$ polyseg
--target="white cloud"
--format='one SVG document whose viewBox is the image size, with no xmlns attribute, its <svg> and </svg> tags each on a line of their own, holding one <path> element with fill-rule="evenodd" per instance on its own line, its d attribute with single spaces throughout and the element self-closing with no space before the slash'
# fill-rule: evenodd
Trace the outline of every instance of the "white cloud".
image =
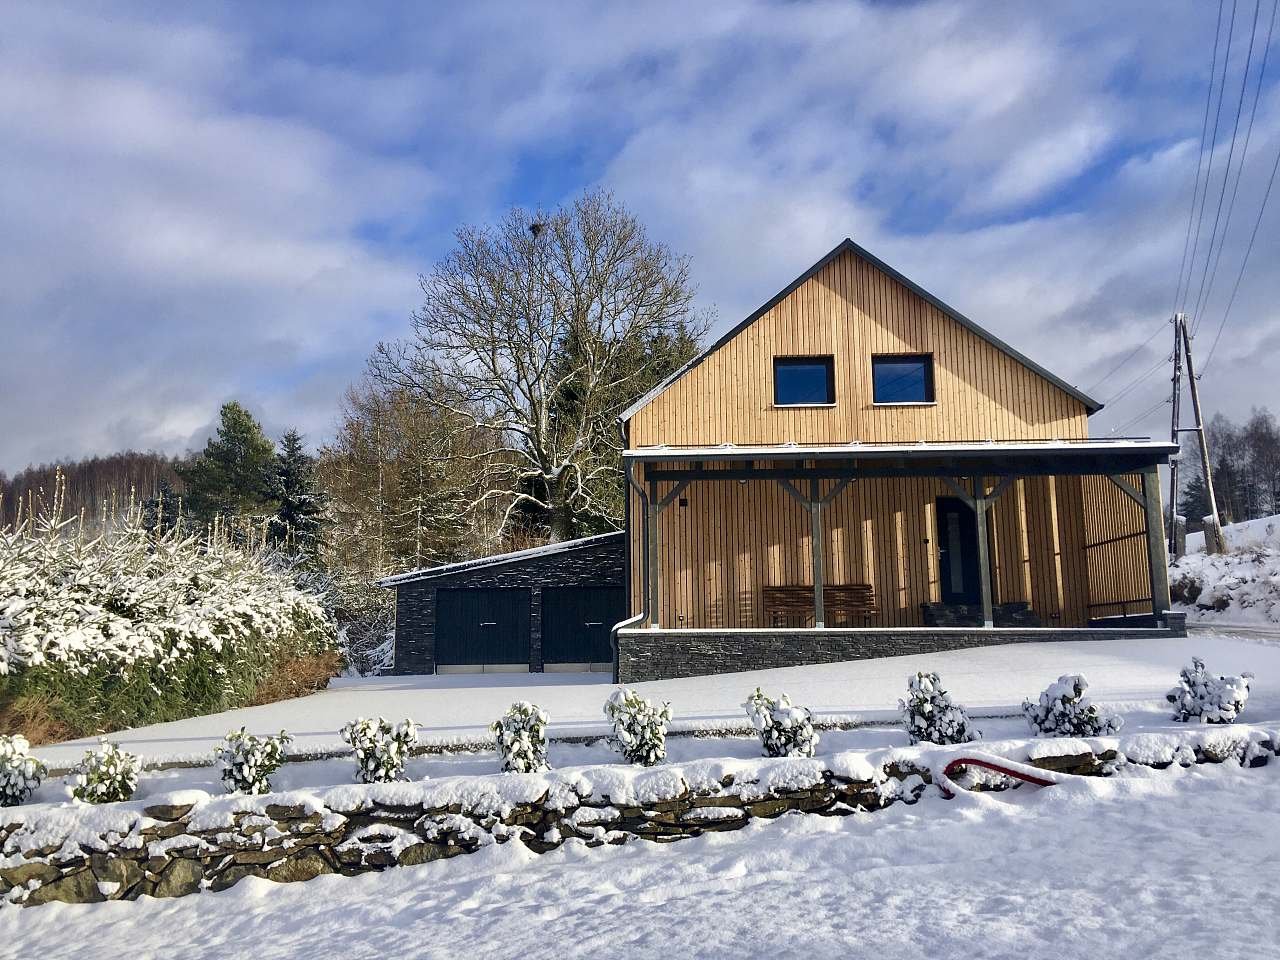
<svg viewBox="0 0 1280 960">
<path fill-rule="evenodd" d="M 269 7 L 181 8 L 106 16 L 48 5 L 13 10 L 0 41 L 0 230 L 9 241 L 0 250 L 0 467 L 130 445 L 180 449 L 200 436 L 223 399 L 243 398 L 275 429 L 294 423 L 318 437 L 331 426 L 338 396 L 377 339 L 400 332 L 418 297 L 415 276 L 447 247 L 453 225 L 492 217 L 511 204 L 553 204 L 593 181 L 608 184 L 677 250 L 690 253 L 704 299 L 727 325 L 757 305 L 847 234 L 1066 377 L 1089 384 L 1144 338 L 1170 308 L 1198 136 L 1212 11 L 1147 4 L 1119 9 L 991 4 L 774 4 L 744 0 L 690 8 L 687 4 L 526 6 L 380 9 L 379 15 L 317 5 L 302 19 Z M 1240 375 L 1206 383 L 1206 395 L 1237 416 L 1264 396 L 1259 348 L 1278 334 L 1275 229 L 1264 232 L 1219 361 Z M 1276 102 L 1262 108 L 1223 273 L 1232 272 L 1280 123 Z M 1098 421 L 1107 429 L 1155 400 L 1158 377 Z"/>
</svg>

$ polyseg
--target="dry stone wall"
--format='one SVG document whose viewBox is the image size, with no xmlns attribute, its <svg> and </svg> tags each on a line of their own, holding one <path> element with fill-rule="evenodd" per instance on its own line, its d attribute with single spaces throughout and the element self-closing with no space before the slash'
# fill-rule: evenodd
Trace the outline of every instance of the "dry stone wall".
<svg viewBox="0 0 1280 960">
<path fill-rule="evenodd" d="M 34 905 L 57 901 L 83 903 L 151 896 L 172 897 L 225 889 L 250 876 L 291 883 L 327 874 L 351 875 L 458 857 L 495 843 L 519 842 L 541 854 L 575 838 L 591 847 L 637 840 L 669 843 L 711 832 L 736 830 L 757 819 L 796 814 L 843 816 L 916 801 L 932 779 L 928 767 L 901 749 L 870 754 L 838 754 L 819 760 L 706 761 L 644 770 L 619 766 L 564 773 L 450 778 L 436 781 L 333 788 L 319 793 L 183 798 L 177 793 L 166 802 L 0 809 L 0 903 Z M 1231 761 L 1259 767 L 1280 751 L 1280 731 L 1238 727 L 1228 731 L 1190 731 L 1181 741 L 1138 735 L 1127 740 L 1034 741 L 1015 758 L 1045 770 L 1085 775 L 1106 773 L 1125 761 L 1154 766 Z M 962 754 L 965 747 L 939 748 L 931 764 Z"/>
</svg>

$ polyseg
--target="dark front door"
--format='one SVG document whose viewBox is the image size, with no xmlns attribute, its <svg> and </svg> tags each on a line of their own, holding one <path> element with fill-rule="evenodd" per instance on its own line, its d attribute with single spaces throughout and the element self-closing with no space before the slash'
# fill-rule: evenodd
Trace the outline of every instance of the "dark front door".
<svg viewBox="0 0 1280 960">
<path fill-rule="evenodd" d="M 613 660 L 609 636 L 612 626 L 624 618 L 624 592 L 621 587 L 544 587 L 542 591 L 542 622 L 543 658 L 545 663 L 609 663 Z"/>
<path fill-rule="evenodd" d="M 436 600 L 436 662 L 445 665 L 528 664 L 530 657 L 530 591 L 526 589 L 460 589 L 438 589 Z"/>
<path fill-rule="evenodd" d="M 937 513 L 941 599 L 943 603 L 976 604 L 981 602 L 980 591 L 976 517 L 973 510 L 958 498 L 945 497 L 937 499 Z"/>
</svg>

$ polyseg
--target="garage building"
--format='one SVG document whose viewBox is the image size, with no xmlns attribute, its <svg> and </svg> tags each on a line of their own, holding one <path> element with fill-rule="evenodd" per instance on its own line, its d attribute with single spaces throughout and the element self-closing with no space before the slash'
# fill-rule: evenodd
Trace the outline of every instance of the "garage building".
<svg viewBox="0 0 1280 960">
<path fill-rule="evenodd" d="M 396 591 L 396 614 L 394 674 L 588 670 L 611 671 L 614 663 L 609 631 L 625 617 L 624 534 L 616 532 L 402 574 L 381 581 L 379 585 Z"/>
</svg>

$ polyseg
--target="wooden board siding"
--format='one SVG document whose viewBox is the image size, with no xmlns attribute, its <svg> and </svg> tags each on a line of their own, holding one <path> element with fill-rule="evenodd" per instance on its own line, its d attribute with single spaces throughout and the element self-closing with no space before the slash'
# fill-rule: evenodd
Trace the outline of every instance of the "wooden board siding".
<svg viewBox="0 0 1280 960">
<path fill-rule="evenodd" d="M 660 523 L 661 624 L 665 627 L 767 627 L 759 590 L 764 585 L 811 584 L 810 524 L 806 510 L 773 481 L 695 481 L 681 494 L 687 505 L 675 502 L 663 512 Z M 872 583 L 881 609 L 872 626 L 921 626 L 921 603 L 940 599 L 935 509 L 936 497 L 953 495 L 940 479 L 862 479 L 848 486 L 824 511 L 826 583 Z M 1086 534 L 1080 478 L 1029 478 L 1012 485 L 991 509 L 994 602 L 1028 601 L 1046 625 L 1079 626 L 1086 624 L 1090 582 L 1084 546 Z M 640 540 L 642 505 L 633 491 L 632 612 L 643 610 L 642 590 L 644 563 Z M 1145 577 L 1145 558 L 1138 568 Z"/>
<path fill-rule="evenodd" d="M 629 422 L 630 445 L 699 445 L 798 442 L 937 440 L 1086 438 L 1086 410 L 1079 400 L 958 323 L 906 287 L 848 251 L 838 257 L 639 410 Z M 885 353 L 932 353 L 936 403 L 928 406 L 873 406 L 871 384 L 871 355 Z M 772 358 L 790 355 L 833 355 L 837 401 L 832 408 L 774 408 Z"/>
<path fill-rule="evenodd" d="M 1091 616 L 1098 617 L 1150 612 L 1150 586 L 1145 538 L 1144 510 L 1106 477 L 1084 477 L 1082 485 L 1087 506 L 1084 521 Z M 1136 489 L 1141 489 L 1141 477 L 1129 474 L 1126 478 Z"/>
</svg>

